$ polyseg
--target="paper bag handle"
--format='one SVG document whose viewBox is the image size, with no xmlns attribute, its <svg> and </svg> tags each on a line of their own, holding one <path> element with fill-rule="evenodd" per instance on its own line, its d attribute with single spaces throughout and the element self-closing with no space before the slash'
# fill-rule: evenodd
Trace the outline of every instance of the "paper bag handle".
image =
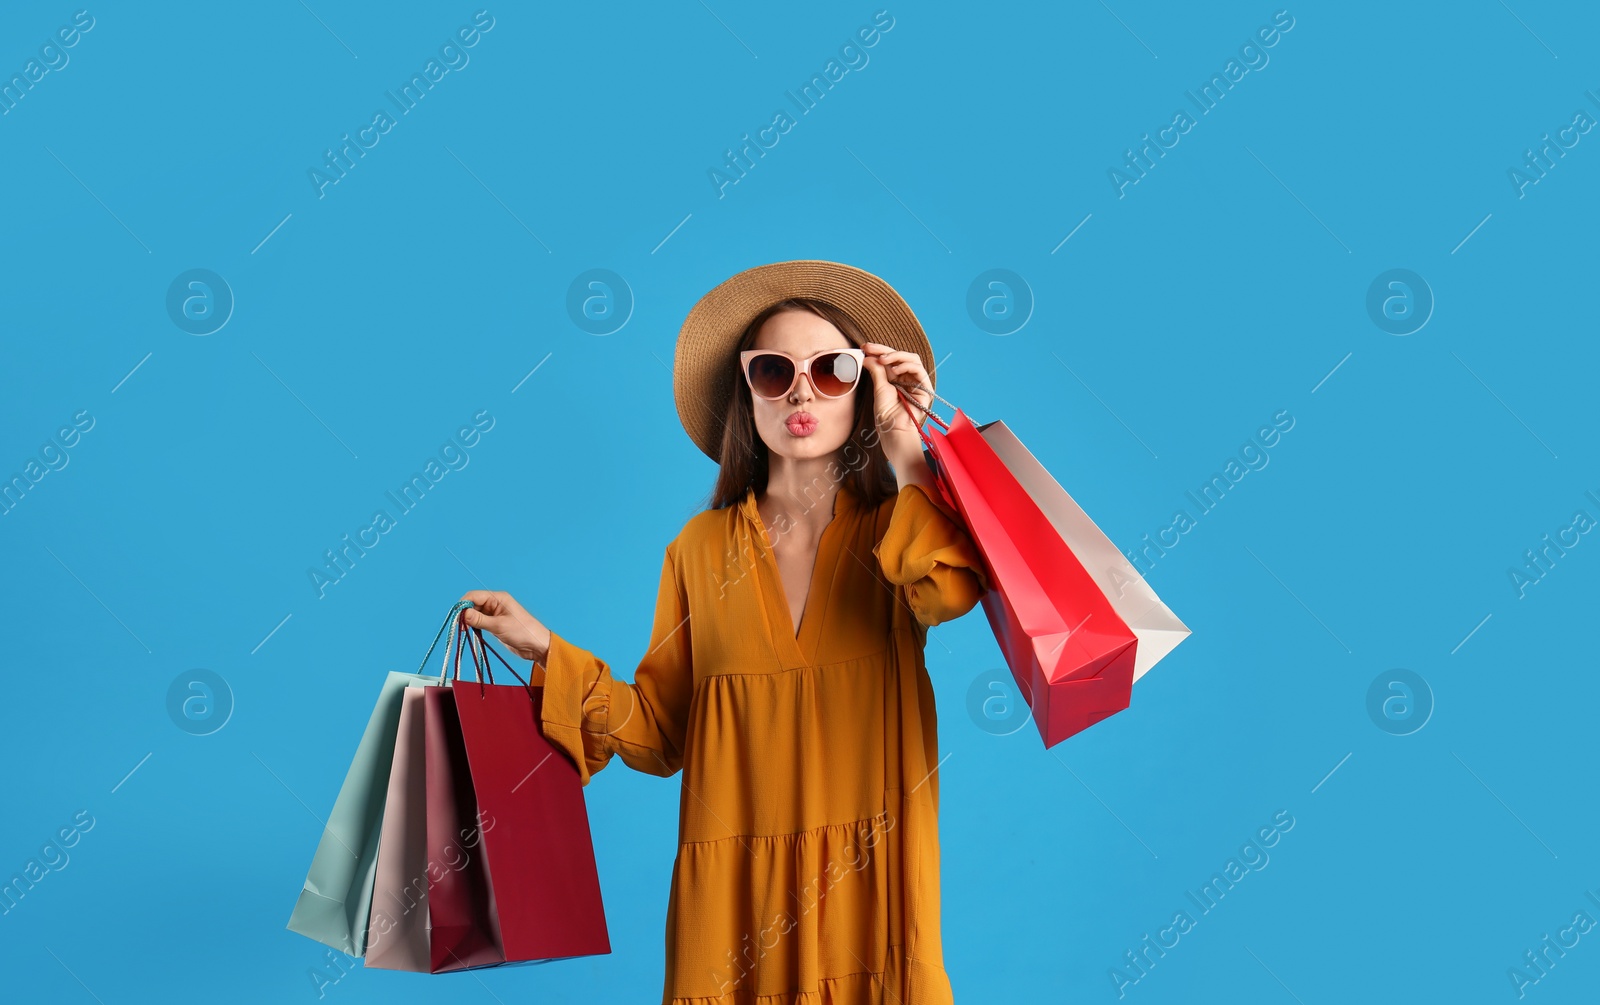
<svg viewBox="0 0 1600 1005">
<path fill-rule="evenodd" d="M 499 652 L 488 644 L 487 640 L 483 638 L 481 628 L 472 628 L 471 631 L 476 638 L 477 651 L 484 654 L 484 667 L 488 669 L 488 655 L 492 654 L 519 683 L 532 694 L 533 686 L 519 674 Z M 493 684 L 492 670 L 489 674 L 489 682 Z"/>
<path fill-rule="evenodd" d="M 931 450 L 933 445 L 931 437 L 923 427 L 923 418 L 913 411 L 913 407 L 920 410 L 931 420 L 948 433 L 949 425 L 929 408 L 917 401 L 898 384 L 892 384 L 902 399 L 908 413 L 912 416 L 920 439 Z M 956 408 L 953 404 L 929 388 L 918 384 L 918 389 L 926 391 L 939 401 Z"/>
<path fill-rule="evenodd" d="M 451 608 L 420 664 L 417 673 L 422 674 L 428 661 L 441 638 L 445 635 L 447 629 L 452 629 L 463 611 L 475 605 L 468 601 L 457 601 Z"/>
<path fill-rule="evenodd" d="M 464 608 L 451 625 L 451 641 L 447 646 L 445 670 L 452 684 L 460 682 L 461 649 L 464 645 L 473 663 L 475 676 L 479 684 L 494 684 L 493 672 L 488 657 L 490 653 L 526 688 L 532 688 L 498 651 L 492 648 L 484 637 L 481 628 L 466 626 Z M 454 673 L 449 672 L 450 650 L 454 650 Z"/>
</svg>

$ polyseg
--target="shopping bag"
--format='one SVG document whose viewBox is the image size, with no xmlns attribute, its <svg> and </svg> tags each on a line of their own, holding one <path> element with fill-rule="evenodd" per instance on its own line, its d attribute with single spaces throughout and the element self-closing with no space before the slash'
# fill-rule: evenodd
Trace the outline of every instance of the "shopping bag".
<svg viewBox="0 0 1600 1005">
<path fill-rule="evenodd" d="M 557 959 L 611 952 L 580 775 L 574 763 L 543 736 L 541 725 L 542 686 L 495 684 L 487 663 L 490 651 L 516 677 L 516 672 L 483 640 L 481 630 L 473 629 L 477 644 L 472 650 L 474 665 L 484 653 L 477 682 L 456 679 L 453 690 L 480 818 L 484 856 L 502 953 L 507 962 Z"/>
<path fill-rule="evenodd" d="M 438 682 L 436 677 L 393 671 L 388 674 L 327 821 L 287 928 L 352 956 L 364 956 L 376 857 L 404 689 Z M 422 661 L 424 667 L 443 633 L 467 604 L 459 603 L 451 612 Z"/>
<path fill-rule="evenodd" d="M 574 765 L 543 738 L 538 711 L 543 689 L 497 685 L 487 667 L 489 648 L 476 629 L 476 643 L 453 623 L 445 655 L 446 673 L 425 688 L 408 691 L 403 704 L 376 869 L 366 966 L 434 973 L 610 952 L 580 781 Z M 460 644 L 467 645 L 477 669 L 476 682 L 460 679 Z"/>
<path fill-rule="evenodd" d="M 919 429 L 946 504 L 960 514 L 985 563 L 991 587 L 981 601 L 1000 648 L 1048 748 L 1129 706 L 1137 639 L 1039 507 L 968 418 L 958 408 L 949 423 L 928 412 L 940 430 Z"/>
<path fill-rule="evenodd" d="M 975 427 L 1040 509 L 1137 639 L 1133 678 L 1134 683 L 1189 635 L 1191 631 L 1160 599 L 1128 559 L 1002 421 L 995 420 Z"/>
<path fill-rule="evenodd" d="M 454 688 L 448 685 L 424 687 L 425 756 L 430 970 L 436 973 L 505 963 L 494 900 L 482 852 L 481 831 L 472 778 L 457 712 Z"/>
<path fill-rule="evenodd" d="M 422 688 L 409 688 L 404 692 L 376 863 L 365 962 L 366 967 L 426 973 L 430 971 L 430 946 L 428 916 L 428 870 L 423 693 Z"/>
<path fill-rule="evenodd" d="M 410 687 L 422 687 L 435 678 L 391 670 L 383 682 L 376 704 L 337 796 L 287 927 L 351 956 L 363 956 L 379 834 L 386 797 L 403 692 Z"/>
</svg>

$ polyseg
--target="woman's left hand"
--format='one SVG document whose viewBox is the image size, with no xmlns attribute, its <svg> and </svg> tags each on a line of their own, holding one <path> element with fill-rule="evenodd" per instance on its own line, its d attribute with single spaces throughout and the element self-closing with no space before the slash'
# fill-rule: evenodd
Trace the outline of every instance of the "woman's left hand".
<svg viewBox="0 0 1600 1005">
<path fill-rule="evenodd" d="M 930 393 L 921 389 L 933 386 L 919 355 L 915 352 L 896 350 L 886 345 L 868 342 L 862 344 L 865 367 L 872 376 L 875 392 L 874 411 L 885 454 L 892 465 L 910 458 L 921 458 L 923 447 L 919 433 L 920 421 L 925 413 L 904 401 L 894 385 L 899 385 L 916 401 L 924 407 L 930 407 L 933 399 Z"/>
</svg>

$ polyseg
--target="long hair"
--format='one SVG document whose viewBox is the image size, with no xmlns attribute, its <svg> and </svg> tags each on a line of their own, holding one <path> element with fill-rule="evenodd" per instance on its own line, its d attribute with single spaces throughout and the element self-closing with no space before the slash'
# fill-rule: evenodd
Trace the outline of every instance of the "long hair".
<svg viewBox="0 0 1600 1005">
<path fill-rule="evenodd" d="M 720 449 L 719 472 L 708 506 L 716 510 L 739 502 L 752 485 L 759 496 L 766 490 L 769 467 L 769 450 L 756 429 L 752 396 L 747 382 L 737 372 L 739 353 L 752 347 L 761 327 L 771 316 L 786 311 L 808 311 L 830 322 L 858 349 L 868 338 L 854 318 L 832 303 L 810 298 L 790 298 L 767 307 L 749 323 L 728 360 L 734 384 Z M 870 374 L 864 370 L 855 390 L 852 434 L 835 454 L 828 476 L 839 481 L 849 480 L 868 508 L 897 493 L 897 481 L 885 455 L 874 415 L 875 391 Z"/>
</svg>

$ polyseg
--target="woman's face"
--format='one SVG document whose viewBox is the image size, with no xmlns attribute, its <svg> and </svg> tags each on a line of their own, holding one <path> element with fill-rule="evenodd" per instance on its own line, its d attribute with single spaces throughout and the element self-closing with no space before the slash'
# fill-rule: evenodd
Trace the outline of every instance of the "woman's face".
<svg viewBox="0 0 1600 1005">
<path fill-rule="evenodd" d="M 800 377 L 785 397 L 773 401 L 752 394 L 755 423 L 759 436 L 773 454 L 796 460 L 827 457 L 840 449 L 851 436 L 854 420 L 856 391 L 835 399 L 817 394 L 808 374 Z M 785 311 L 774 315 L 764 322 L 750 348 L 780 350 L 801 361 L 825 349 L 854 347 L 844 334 L 828 320 L 806 311 Z"/>
</svg>

